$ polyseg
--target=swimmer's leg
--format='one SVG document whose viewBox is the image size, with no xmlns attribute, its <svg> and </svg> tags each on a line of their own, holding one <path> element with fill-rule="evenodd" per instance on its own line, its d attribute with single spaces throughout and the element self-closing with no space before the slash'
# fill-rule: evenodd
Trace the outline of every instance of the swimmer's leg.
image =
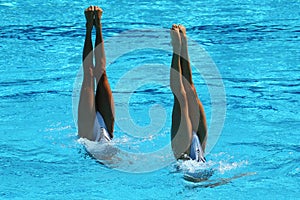
<svg viewBox="0 0 300 200">
<path fill-rule="evenodd" d="M 78 133 L 80 137 L 90 139 L 88 140 L 93 140 L 93 129 L 95 117 L 95 101 L 94 88 L 93 63 L 93 50 L 91 34 L 92 33 L 94 13 L 92 6 L 85 10 L 85 15 L 87 23 L 86 24 L 86 33 L 84 46 L 83 53 L 83 68 L 84 74 L 83 81 L 81 89 L 79 104 L 78 111 Z"/>
<path fill-rule="evenodd" d="M 181 44 L 179 30 L 177 26 L 173 25 L 170 33 L 172 41 L 173 50 L 173 54 L 170 73 L 170 86 L 174 96 L 174 104 L 172 114 L 171 140 L 172 149 L 174 154 L 177 159 L 181 158 L 185 154 L 189 155 L 189 151 L 192 138 L 192 128 L 188 113 L 187 97 L 184 88 L 182 84 L 182 79 L 180 63 L 180 54 Z"/>
<path fill-rule="evenodd" d="M 202 104 L 197 95 L 196 90 L 193 83 L 192 76 L 191 68 L 189 58 L 188 51 L 188 47 L 185 27 L 181 25 L 179 25 L 181 39 L 182 47 L 181 45 L 180 62 L 182 71 L 183 79 L 183 84 L 187 95 L 189 116 L 192 124 L 193 131 L 195 131 L 196 132 L 201 144 L 204 153 L 205 150 L 207 138 L 207 131 L 206 118 L 204 108 Z"/>
<path fill-rule="evenodd" d="M 97 82 L 96 97 L 95 96 L 96 104 L 96 109 L 102 116 L 106 125 L 111 138 L 113 138 L 114 124 L 114 105 L 112 93 L 108 80 L 106 72 L 106 59 L 104 47 L 104 42 L 102 34 L 102 25 L 101 23 L 102 9 L 96 6 L 94 7 L 95 13 L 95 19 L 94 23 L 96 30 L 96 38 L 94 54 L 95 54 L 95 65 L 94 74 Z"/>
</svg>

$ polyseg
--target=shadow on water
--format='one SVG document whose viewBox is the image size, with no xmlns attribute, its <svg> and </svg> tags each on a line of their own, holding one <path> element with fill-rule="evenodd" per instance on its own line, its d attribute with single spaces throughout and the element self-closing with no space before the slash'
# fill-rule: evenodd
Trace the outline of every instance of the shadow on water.
<svg viewBox="0 0 300 200">
<path fill-rule="evenodd" d="M 186 187 L 191 188 L 212 188 L 223 185 L 230 183 L 234 180 L 237 179 L 248 176 L 251 176 L 256 174 L 256 172 L 246 172 L 248 173 L 244 173 L 238 174 L 228 178 L 222 178 L 211 180 L 206 179 L 206 180 L 197 179 L 184 177 L 185 180 L 195 183 L 196 184 L 189 185 Z"/>
</svg>

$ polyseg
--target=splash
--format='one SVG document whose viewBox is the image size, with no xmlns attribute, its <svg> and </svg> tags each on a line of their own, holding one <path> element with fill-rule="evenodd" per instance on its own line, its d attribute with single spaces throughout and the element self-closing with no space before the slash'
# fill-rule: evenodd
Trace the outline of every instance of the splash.
<svg viewBox="0 0 300 200">
<path fill-rule="evenodd" d="M 226 171 L 230 171 L 236 169 L 240 167 L 243 167 L 244 165 L 248 165 L 248 161 L 244 161 L 229 163 L 226 161 L 219 161 L 217 165 L 216 171 L 217 170 L 220 174 L 224 174 Z"/>
<path fill-rule="evenodd" d="M 183 174 L 183 178 L 188 181 L 196 183 L 197 182 L 201 182 L 206 181 L 212 177 L 217 178 L 217 180 L 230 179 L 226 178 L 226 177 L 230 176 L 231 178 L 232 174 L 236 174 L 239 168 L 243 168 L 244 166 L 248 165 L 248 161 L 245 160 L 241 161 L 232 161 L 234 157 L 224 154 L 226 153 L 221 153 L 216 155 L 212 155 L 213 159 L 203 163 L 192 160 L 182 161 L 178 161 L 175 165 L 176 172 L 182 172 Z M 240 177 L 238 174 L 238 176 L 234 175 L 233 177 Z M 220 161 L 220 156 L 222 157 Z"/>
</svg>

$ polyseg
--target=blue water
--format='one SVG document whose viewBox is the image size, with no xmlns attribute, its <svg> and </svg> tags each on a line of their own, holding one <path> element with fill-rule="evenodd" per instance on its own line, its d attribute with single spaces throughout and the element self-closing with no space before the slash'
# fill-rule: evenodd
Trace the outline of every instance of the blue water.
<svg viewBox="0 0 300 200">
<path fill-rule="evenodd" d="M 237 0 L 222 1 L 218 0 L 193 2 L 189 1 L 101 1 L 12 1 L 0 0 L 1 27 L 0 32 L 0 87 L 1 109 L 0 128 L 1 132 L 0 147 L 0 198 L 6 199 L 201 199 L 299 199 L 300 173 L 299 121 L 300 61 L 300 3 L 296 0 L 241 1 Z M 73 117 L 74 103 L 74 89 L 77 85 L 77 75 L 80 74 L 81 56 L 85 31 L 83 9 L 91 4 L 95 4 L 103 7 L 103 28 L 105 40 L 115 39 L 125 31 L 140 29 L 159 29 L 162 36 L 173 23 L 181 23 L 185 25 L 191 41 L 196 41 L 211 57 L 220 73 L 226 92 L 226 110 L 225 123 L 218 140 L 206 157 L 209 162 L 207 167 L 216 170 L 207 182 L 191 183 L 183 180 L 183 171 L 178 170 L 178 165 L 185 170 L 191 168 L 193 164 L 186 166 L 180 163 L 171 163 L 167 166 L 147 173 L 131 173 L 105 167 L 87 154 L 82 144 L 78 141 L 76 124 Z M 169 135 L 171 112 L 173 100 L 168 85 L 169 66 L 171 55 L 166 49 L 134 49 L 130 50 L 122 42 L 116 49 L 125 53 L 109 64 L 107 71 L 115 99 L 116 106 L 120 108 L 128 106 L 130 114 L 119 120 L 132 120 L 138 127 L 137 131 L 124 131 L 119 123 L 116 127 L 115 142 L 118 147 L 129 152 L 153 152 L 169 144 Z M 197 90 L 206 110 L 210 125 L 212 109 L 209 88 L 203 77 L 194 69 L 194 79 Z M 126 72 L 133 71 L 138 66 L 158 63 L 164 65 L 160 70 L 150 68 L 126 79 Z M 152 118 L 148 111 L 152 105 L 161 105 L 160 116 Z M 126 89 L 130 84 L 138 87 L 132 92 L 128 101 Z M 152 131 L 138 137 L 139 133 L 146 125 Z M 137 43 L 139 37 L 128 38 L 128 45 Z M 140 85 L 140 81 L 150 77 L 148 73 L 152 74 L 148 84 Z M 126 85 L 118 85 L 118 80 L 125 80 Z M 169 44 L 163 43 L 167 49 Z M 164 125 L 158 119 L 163 119 Z M 106 51 L 114 52 L 111 48 Z"/>
</svg>

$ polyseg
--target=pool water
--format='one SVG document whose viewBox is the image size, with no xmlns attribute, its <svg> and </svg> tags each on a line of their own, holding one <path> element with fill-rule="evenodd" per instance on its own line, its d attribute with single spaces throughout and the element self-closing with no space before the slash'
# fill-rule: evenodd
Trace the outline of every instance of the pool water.
<svg viewBox="0 0 300 200">
<path fill-rule="evenodd" d="M 168 0 L 160 1 L 57 1 L 12 1 L 0 0 L 1 25 L 0 40 L 0 86 L 1 110 L 0 127 L 1 133 L 0 146 L 1 178 L 0 195 L 2 199 L 198 199 L 299 199 L 300 171 L 299 123 L 300 59 L 299 40 L 300 24 L 300 3 L 296 0 L 241 1 L 237 0 L 222 1 L 218 0 L 193 2 Z M 163 34 L 174 22 L 186 25 L 189 40 L 197 42 L 210 56 L 219 71 L 226 93 L 226 109 L 225 124 L 217 141 L 206 156 L 208 163 L 206 167 L 215 170 L 213 175 L 206 181 L 198 183 L 189 182 L 183 179 L 184 171 L 194 167 L 195 163 L 184 164 L 173 162 L 161 168 L 138 173 L 128 172 L 104 166 L 87 154 L 85 148 L 78 140 L 76 123 L 73 114 L 76 109 L 76 90 L 80 76 L 82 51 L 85 31 L 83 9 L 91 4 L 100 5 L 103 9 L 103 28 L 105 41 L 110 41 L 127 31 L 138 30 L 161 30 L 157 35 Z M 123 43 L 117 47 L 107 49 L 107 54 L 126 49 L 123 54 L 108 63 L 107 72 L 117 108 L 128 108 L 126 116 L 121 112 L 120 124 L 116 125 L 114 144 L 126 152 L 143 153 L 154 152 L 169 144 L 173 98 L 168 83 L 171 54 L 167 50 L 169 44 L 163 42 L 165 49 L 138 49 L 129 45 L 138 43 L 139 37 L 128 37 L 128 47 Z M 212 101 L 206 79 L 193 68 L 195 85 L 207 113 L 209 126 L 212 118 Z M 124 119 L 136 125 L 132 132 L 121 125 Z M 148 113 L 154 107 L 161 111 L 154 116 Z M 151 66 L 140 72 L 133 71 L 141 66 Z M 162 64 L 161 70 L 156 68 L 151 64 Z M 131 85 L 136 86 L 133 91 L 127 91 Z M 119 85 L 121 79 L 127 84 Z M 133 72 L 128 79 L 127 72 Z M 142 85 L 144 79 L 150 82 Z M 141 161 L 140 167 L 147 165 Z M 160 159 L 169 159 L 163 155 Z"/>
</svg>

